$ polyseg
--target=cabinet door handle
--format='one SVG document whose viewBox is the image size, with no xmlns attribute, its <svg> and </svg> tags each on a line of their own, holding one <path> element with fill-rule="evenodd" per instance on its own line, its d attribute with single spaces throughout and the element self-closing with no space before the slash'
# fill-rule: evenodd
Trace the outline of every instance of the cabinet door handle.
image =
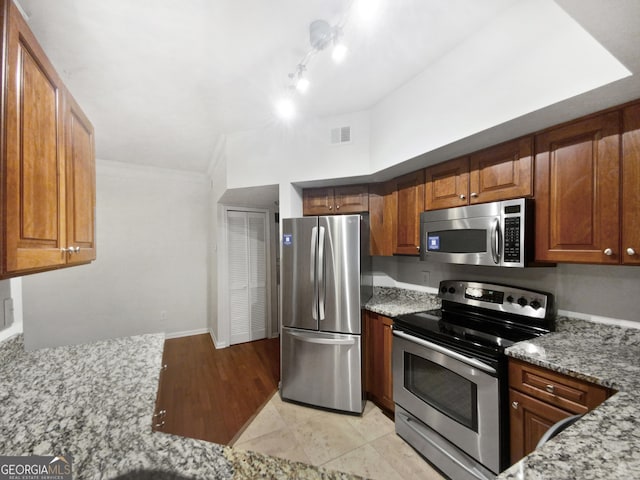
<svg viewBox="0 0 640 480">
<path fill-rule="evenodd" d="M 158 417 L 162 417 L 166 416 L 166 410 L 164 409 L 161 410 L 152 416 L 155 418 Z"/>
<path fill-rule="evenodd" d="M 630 247 L 626 249 L 627 254 L 630 256 L 632 256 L 636 254 L 635 250 L 632 248 Z"/>
<path fill-rule="evenodd" d="M 610 248 L 606 248 L 603 252 L 604 254 L 608 256 L 612 256 L 613 254 L 613 250 Z"/>
<path fill-rule="evenodd" d="M 478 193 L 474 192 L 473 191 L 470 195 L 471 198 L 476 198 L 478 197 Z"/>
<path fill-rule="evenodd" d="M 162 371 L 166 371 L 168 367 L 168 365 L 167 364 L 163 364 L 161 368 Z"/>
<path fill-rule="evenodd" d="M 555 393 L 555 386 L 550 384 L 547 384 L 545 388 L 548 393 L 553 394 Z"/>
<path fill-rule="evenodd" d="M 461 200 L 465 200 L 466 198 L 467 197 L 463 194 L 460 194 L 459 197 Z"/>
<path fill-rule="evenodd" d="M 340 207 L 339 205 L 336 205 L 336 206 L 337 211 Z"/>
<path fill-rule="evenodd" d="M 154 424 L 154 428 L 161 428 L 165 425 L 165 421 L 164 420 L 159 423 Z"/>
<path fill-rule="evenodd" d="M 512 408 L 516 410 L 517 410 L 519 406 L 519 402 L 515 401 L 514 400 L 511 404 Z"/>
<path fill-rule="evenodd" d="M 327 208 L 330 210 L 332 210 L 333 207 L 331 205 Z"/>
</svg>

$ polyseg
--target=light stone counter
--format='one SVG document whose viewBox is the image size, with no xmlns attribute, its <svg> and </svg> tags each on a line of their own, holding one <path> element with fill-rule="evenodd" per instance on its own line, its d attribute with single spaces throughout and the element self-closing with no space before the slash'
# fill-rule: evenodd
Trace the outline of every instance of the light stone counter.
<svg viewBox="0 0 640 480">
<path fill-rule="evenodd" d="M 81 345 L 25 352 L 21 335 L 0 343 L 0 454 L 13 456 L 67 454 L 72 455 L 74 479 L 128 478 L 171 479 L 250 479 L 256 478 L 352 479 L 357 477 L 249 452 L 240 451 L 212 443 L 151 431 L 151 422 L 154 409 L 164 342 L 164 335 L 144 335 Z"/>
<path fill-rule="evenodd" d="M 374 287 L 373 295 L 371 299 L 365 304 L 364 308 L 373 312 L 393 318 L 402 315 L 435 309 L 441 307 L 441 300 L 434 294 L 404 289 L 389 287 Z"/>
<path fill-rule="evenodd" d="M 503 480 L 522 479 L 552 479 L 556 480 L 591 479 L 625 480 L 640 477 L 640 363 L 640 330 L 560 317 L 557 321 L 557 331 L 527 342 L 521 342 L 507 349 L 508 355 L 558 372 L 618 390 L 619 392 L 550 441 L 502 473 L 498 478 Z"/>
</svg>

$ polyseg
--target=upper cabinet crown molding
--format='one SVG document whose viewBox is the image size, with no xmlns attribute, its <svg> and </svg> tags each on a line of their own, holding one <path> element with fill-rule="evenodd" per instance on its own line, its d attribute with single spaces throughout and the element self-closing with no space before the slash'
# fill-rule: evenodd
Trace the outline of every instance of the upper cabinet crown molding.
<svg viewBox="0 0 640 480">
<path fill-rule="evenodd" d="M 4 0 L 1 5 L 5 21 L 6 81 L 2 84 L 4 144 L 0 153 L 0 161 L 4 174 L 0 183 L 1 197 L 5 215 L 2 224 L 2 261 L 0 277 L 7 277 L 42 271 L 78 263 L 85 263 L 95 258 L 94 230 L 95 216 L 95 156 L 93 144 L 93 128 L 67 91 L 63 83 L 13 2 Z M 86 255 L 82 250 L 90 245 L 90 250 Z M 77 239 L 79 243 L 68 243 Z"/>
</svg>

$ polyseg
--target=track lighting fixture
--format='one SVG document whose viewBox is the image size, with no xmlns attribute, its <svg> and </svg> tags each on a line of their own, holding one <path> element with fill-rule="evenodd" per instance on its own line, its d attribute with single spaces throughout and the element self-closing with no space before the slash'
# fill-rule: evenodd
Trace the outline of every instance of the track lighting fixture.
<svg viewBox="0 0 640 480">
<path fill-rule="evenodd" d="M 332 45 L 331 56 L 335 63 L 340 63 L 345 59 L 348 50 L 343 38 L 343 30 L 349 18 L 352 9 L 356 10 L 357 15 L 361 16 L 363 8 L 367 16 L 371 16 L 372 11 L 376 9 L 381 0 L 351 0 L 349 6 L 339 22 L 332 26 L 325 20 L 320 19 L 312 21 L 309 27 L 309 38 L 310 48 L 298 64 L 293 72 L 288 74 L 289 80 L 288 90 L 286 98 L 280 101 L 276 107 L 279 115 L 288 120 L 295 115 L 295 105 L 292 97 L 295 92 L 303 94 L 307 92 L 310 82 L 306 74 L 308 64 L 314 55 Z"/>
</svg>

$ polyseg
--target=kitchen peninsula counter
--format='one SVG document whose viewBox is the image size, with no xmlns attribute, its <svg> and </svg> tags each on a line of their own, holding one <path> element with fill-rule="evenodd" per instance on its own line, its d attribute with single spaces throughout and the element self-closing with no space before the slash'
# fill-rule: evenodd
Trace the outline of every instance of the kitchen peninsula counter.
<svg viewBox="0 0 640 480">
<path fill-rule="evenodd" d="M 352 479 L 356 477 L 303 464 L 234 449 L 213 443 L 152 431 L 151 424 L 154 411 L 165 336 L 158 334 L 129 337 L 81 345 L 25 352 L 21 335 L 0 342 L 0 454 L 13 456 L 71 454 L 74 478 L 234 479 L 271 478 L 330 479 Z"/>
<path fill-rule="evenodd" d="M 529 479 L 606 479 L 610 480 L 640 478 L 640 376 L 640 330 L 636 329 L 560 317 L 557 321 L 557 331 L 529 341 L 519 343 L 507 349 L 507 354 L 512 357 L 567 375 L 617 390 L 616 394 L 544 445 L 502 473 L 498 478 L 502 480 Z"/>
</svg>

